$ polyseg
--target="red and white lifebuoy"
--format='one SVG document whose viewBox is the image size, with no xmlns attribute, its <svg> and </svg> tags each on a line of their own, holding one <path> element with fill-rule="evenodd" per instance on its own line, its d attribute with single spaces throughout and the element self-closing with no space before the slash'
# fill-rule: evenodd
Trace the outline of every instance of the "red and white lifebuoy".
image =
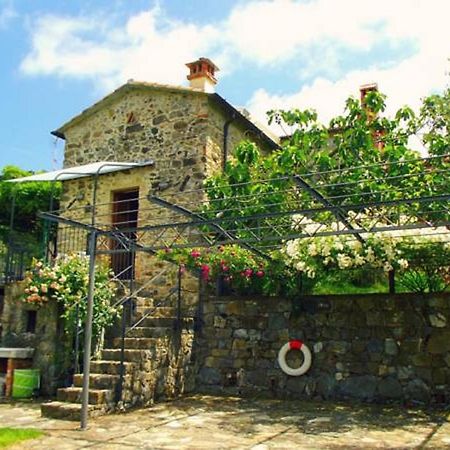
<svg viewBox="0 0 450 450">
<path fill-rule="evenodd" d="M 292 340 L 282 346 L 279 352 L 278 357 L 278 363 L 280 367 L 287 375 L 294 376 L 299 376 L 304 374 L 308 371 L 311 366 L 312 360 L 312 356 L 310 351 L 308 347 L 300 340 Z M 299 350 L 303 353 L 304 359 L 303 364 L 299 367 L 294 369 L 288 366 L 286 360 L 286 354 L 291 350 Z"/>
</svg>

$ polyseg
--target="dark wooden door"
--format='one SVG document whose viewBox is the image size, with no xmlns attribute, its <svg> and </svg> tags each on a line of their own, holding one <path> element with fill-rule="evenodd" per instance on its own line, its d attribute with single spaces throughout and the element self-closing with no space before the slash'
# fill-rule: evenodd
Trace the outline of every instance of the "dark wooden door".
<svg viewBox="0 0 450 450">
<path fill-rule="evenodd" d="M 128 280 L 134 278 L 135 274 L 134 261 L 135 263 L 135 252 L 132 248 L 133 244 L 136 240 L 136 232 L 134 231 L 138 223 L 139 189 L 113 192 L 113 207 L 112 224 L 117 236 L 112 242 L 112 249 L 119 251 L 113 253 L 111 259 L 111 266 L 116 276 L 120 279 Z"/>
</svg>

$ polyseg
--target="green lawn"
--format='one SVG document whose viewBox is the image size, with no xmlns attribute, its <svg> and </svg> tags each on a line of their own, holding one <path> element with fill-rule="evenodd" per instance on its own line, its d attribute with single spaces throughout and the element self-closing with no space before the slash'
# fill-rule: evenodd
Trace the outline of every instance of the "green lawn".
<svg viewBox="0 0 450 450">
<path fill-rule="evenodd" d="M 34 429 L 29 429 L 11 428 L 5 427 L 7 428 L 0 428 L 0 448 L 4 448 L 22 441 L 30 439 L 34 439 L 39 437 L 43 435 L 42 431 Z"/>
</svg>

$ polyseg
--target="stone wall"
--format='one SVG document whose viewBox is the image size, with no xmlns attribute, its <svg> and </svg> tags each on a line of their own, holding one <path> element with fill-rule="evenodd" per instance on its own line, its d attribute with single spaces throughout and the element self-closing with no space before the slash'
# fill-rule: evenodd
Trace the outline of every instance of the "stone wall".
<svg viewBox="0 0 450 450">
<path fill-rule="evenodd" d="M 69 167 L 102 160 L 129 162 L 153 160 L 155 165 L 100 176 L 98 184 L 96 223 L 111 223 L 113 191 L 138 188 L 140 197 L 138 225 L 149 225 L 155 222 L 171 222 L 170 214 L 162 208 L 155 209 L 155 205 L 145 198 L 150 193 L 161 196 L 194 210 L 204 194 L 187 192 L 202 187 L 204 178 L 221 169 L 224 125 L 230 116 L 203 92 L 185 92 L 175 89 L 154 89 L 134 87 L 119 98 L 115 98 L 84 119 L 72 123 L 64 132 L 66 140 L 64 166 Z M 71 207 L 64 215 L 90 224 L 93 178 L 64 181 L 61 208 Z M 136 256 L 136 279 L 144 281 L 156 275 L 164 267 L 164 263 L 141 253 Z M 243 139 L 252 139 L 262 145 L 260 137 L 248 133 L 244 123 L 234 119 L 230 124 L 228 134 L 228 150 L 231 154 L 234 147 Z M 60 227 L 59 235 L 62 251 L 85 250 L 87 239 L 78 239 L 72 244 L 68 242 L 76 232 Z M 166 283 L 159 281 L 155 288 L 157 295 L 164 295 L 166 290 L 173 287 L 176 274 L 173 270 L 169 275 Z M 146 232 L 144 238 L 137 237 L 143 245 L 152 245 L 155 241 L 155 233 Z M 164 235 L 167 242 L 171 242 L 170 231 Z"/>
<path fill-rule="evenodd" d="M 227 138 L 227 145 L 228 161 L 232 156 L 234 150 L 238 144 L 244 140 L 249 140 L 255 142 L 259 147 L 263 153 L 268 153 L 270 150 L 265 143 L 261 140 L 259 135 L 248 129 L 245 124 L 236 120 L 230 120 L 230 117 L 210 101 L 210 108 L 208 113 L 207 130 L 206 161 L 206 173 L 210 175 L 222 170 L 223 162 L 223 149 L 224 127 L 225 123 L 229 122 Z"/>
<path fill-rule="evenodd" d="M 91 115 L 72 124 L 64 132 L 66 140 L 64 166 L 69 167 L 102 160 L 113 161 L 134 162 L 152 159 L 156 162 L 156 172 L 162 182 L 174 185 L 183 181 L 189 175 L 188 188 L 199 187 L 206 174 L 221 167 L 223 143 L 223 126 L 230 119 L 229 114 L 216 105 L 206 94 L 199 92 L 184 92 L 177 90 L 140 88 L 136 87 L 120 97 L 106 103 Z M 269 150 L 259 136 L 249 132 L 244 122 L 234 120 L 229 124 L 228 139 L 228 150 L 231 154 L 233 149 L 241 140 L 249 139 L 258 143 L 264 151 Z"/>
<path fill-rule="evenodd" d="M 97 191 L 97 202 L 95 224 L 107 224 L 111 223 L 113 205 L 111 204 L 113 192 L 133 188 L 139 188 L 139 203 L 138 226 L 170 222 L 172 213 L 162 208 L 156 206 L 146 198 L 150 187 L 158 175 L 156 169 L 149 166 L 102 175 L 99 179 Z M 165 269 L 170 269 L 156 280 L 146 291 L 154 298 L 163 299 L 177 283 L 177 268 L 172 264 L 167 263 L 145 252 L 136 252 L 135 259 L 135 277 L 141 284 L 159 274 Z M 63 202 L 67 204 L 72 202 L 76 198 L 80 198 L 64 216 L 86 223 L 91 223 L 93 187 L 91 179 L 84 178 L 64 182 Z M 67 253 L 71 251 L 86 251 L 87 233 L 72 227 L 62 225 L 59 230 L 59 253 Z M 148 246 L 158 245 L 164 247 L 164 242 L 170 242 L 172 233 L 169 229 L 164 235 L 164 239 L 157 239 L 160 231 L 155 232 L 145 231 L 137 233 L 137 240 L 139 245 Z M 197 297 L 196 293 L 198 280 L 186 274 L 183 280 L 184 287 L 188 291 L 194 292 L 194 296 L 187 294 L 189 303 L 194 304 Z M 106 250 L 111 248 L 111 240 L 100 237 L 98 241 L 98 251 Z M 184 200 L 193 201 L 192 197 L 187 194 Z M 101 258 L 109 260 L 111 256 L 102 256 Z M 181 215 L 178 220 L 182 219 Z"/>
<path fill-rule="evenodd" d="M 371 295 L 321 296 L 299 298 L 293 301 L 276 298 L 209 298 L 204 304 L 204 326 L 202 339 L 198 344 L 201 365 L 197 386 L 200 391 L 218 391 L 226 389 L 246 395 L 253 394 L 272 395 L 277 397 L 339 399 L 351 398 L 371 402 L 450 403 L 450 294 L 422 295 L 410 294 L 398 295 Z M 311 369 L 303 376 L 293 377 L 285 375 L 278 366 L 277 356 L 282 345 L 293 339 L 300 339 L 310 348 L 313 358 Z M 300 352 L 291 350 L 288 354 L 288 362 L 293 366 L 301 364 Z"/>
<path fill-rule="evenodd" d="M 137 406 L 150 405 L 159 400 L 175 398 L 193 391 L 195 384 L 195 367 L 191 362 L 192 342 L 194 338 L 194 332 L 188 324 L 184 330 L 172 330 L 165 336 L 155 340 L 155 345 L 136 355 L 131 354 L 126 360 L 134 364 L 134 368 L 127 373 L 124 380 L 122 401 L 126 408 Z M 104 350 L 103 355 L 107 354 L 109 350 Z M 92 368 L 96 368 L 95 361 Z"/>
<path fill-rule="evenodd" d="M 56 302 L 51 302 L 39 308 L 25 303 L 20 300 L 22 289 L 21 283 L 15 283 L 5 286 L 4 309 L 1 319 L 3 327 L 0 346 L 5 347 L 31 347 L 35 349 L 33 359 L 33 368 L 41 370 L 41 394 L 46 395 L 53 395 L 67 376 L 67 369 L 70 363 L 66 349 L 68 344 L 65 339 L 60 318 L 61 313 Z M 27 331 L 27 311 L 36 311 L 36 326 L 34 332 Z"/>
<path fill-rule="evenodd" d="M 207 104 L 206 96 L 196 93 L 187 94 L 161 90 L 135 89 L 108 104 L 90 116 L 68 128 L 65 132 L 66 141 L 64 166 L 68 167 L 101 160 L 124 161 L 135 162 L 154 158 L 160 162 L 159 170 L 164 178 L 163 169 L 182 168 L 184 158 L 201 157 L 205 139 Z M 187 166 L 190 161 L 184 161 Z"/>
</svg>

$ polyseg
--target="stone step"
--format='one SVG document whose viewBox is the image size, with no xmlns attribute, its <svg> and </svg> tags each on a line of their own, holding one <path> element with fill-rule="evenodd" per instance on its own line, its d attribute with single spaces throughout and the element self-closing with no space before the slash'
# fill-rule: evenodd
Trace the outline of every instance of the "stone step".
<svg viewBox="0 0 450 450">
<path fill-rule="evenodd" d="M 138 326 L 145 327 L 168 327 L 173 328 L 177 322 L 175 317 L 170 318 L 166 317 L 148 317 L 141 322 Z M 182 318 L 182 327 L 188 327 L 193 325 L 193 318 Z"/>
<path fill-rule="evenodd" d="M 127 330 L 126 337 L 135 338 L 139 338 L 146 337 L 150 338 L 163 337 L 172 337 L 173 327 L 135 327 L 137 328 Z"/>
<path fill-rule="evenodd" d="M 109 389 L 114 389 L 119 381 L 119 375 L 105 374 L 90 374 L 89 379 L 89 387 L 93 389 L 98 389 L 102 390 Z M 75 387 L 82 387 L 83 383 L 83 374 L 75 374 L 73 378 L 73 383 Z M 124 381 L 128 381 L 131 375 L 125 375 Z"/>
<path fill-rule="evenodd" d="M 135 305 L 137 309 L 142 308 L 149 308 L 154 307 L 155 301 L 153 298 L 147 297 L 143 297 L 137 296 L 139 297 L 135 297 Z"/>
<path fill-rule="evenodd" d="M 176 308 L 172 307 L 164 306 L 165 307 L 159 306 L 159 307 L 144 309 L 146 308 L 137 308 L 135 315 L 135 319 L 140 319 L 144 314 L 150 313 L 149 317 L 153 318 L 172 318 L 176 317 Z"/>
<path fill-rule="evenodd" d="M 124 352 L 124 361 L 129 362 L 134 362 L 139 363 L 145 360 L 154 359 L 157 353 L 156 349 L 149 350 L 135 349 L 126 349 Z M 115 361 L 117 362 L 120 361 L 121 355 L 121 349 L 106 349 L 102 351 L 102 360 Z"/>
<path fill-rule="evenodd" d="M 124 296 L 125 294 L 130 295 L 135 298 L 138 297 L 149 298 L 153 298 L 157 290 L 153 287 L 152 289 L 151 285 L 144 287 L 141 283 L 134 281 L 132 286 L 128 283 L 125 290 L 122 285 L 117 288 L 118 295 Z"/>
<path fill-rule="evenodd" d="M 157 290 L 149 288 L 146 288 L 142 289 L 138 286 L 133 287 L 133 297 L 136 298 L 145 298 L 154 299 L 157 292 Z M 140 290 L 139 291 L 139 292 L 136 291 Z"/>
<path fill-rule="evenodd" d="M 89 389 L 89 404 L 94 405 L 112 404 L 114 401 L 114 391 L 110 389 Z M 61 388 L 57 390 L 57 400 L 62 402 L 77 403 L 82 403 L 82 387 L 69 387 L 67 388 Z"/>
<path fill-rule="evenodd" d="M 124 345 L 125 349 L 154 349 L 158 345 L 163 344 L 163 338 L 146 338 L 126 337 L 124 340 Z M 113 340 L 113 344 L 116 349 L 121 349 L 122 338 L 116 338 Z"/>
<path fill-rule="evenodd" d="M 120 361 L 104 360 L 97 360 L 91 362 L 91 373 L 101 374 L 105 374 L 120 375 Z M 135 367 L 133 363 L 124 361 L 124 373 L 127 374 L 132 373 Z"/>
<path fill-rule="evenodd" d="M 55 401 L 51 401 L 53 402 L 41 404 L 41 413 L 43 417 L 65 420 L 76 421 L 80 420 L 81 416 L 81 403 L 71 403 Z M 88 417 L 96 417 L 106 413 L 112 409 L 110 406 L 104 405 L 89 405 L 88 410 Z"/>
</svg>

